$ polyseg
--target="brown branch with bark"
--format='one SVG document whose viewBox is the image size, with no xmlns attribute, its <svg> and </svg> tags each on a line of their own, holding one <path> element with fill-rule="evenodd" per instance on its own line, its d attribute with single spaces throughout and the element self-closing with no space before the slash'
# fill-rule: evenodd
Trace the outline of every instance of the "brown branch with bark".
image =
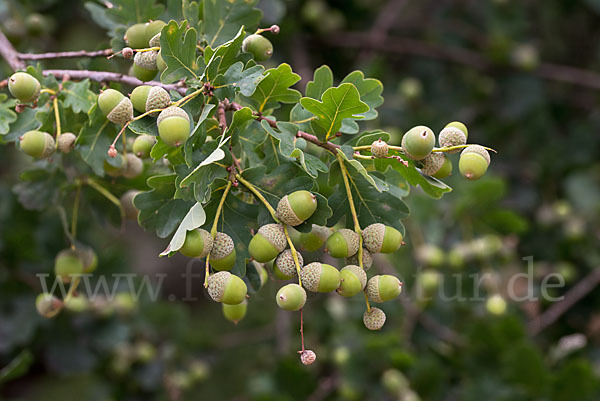
<svg viewBox="0 0 600 401">
<path fill-rule="evenodd" d="M 104 50 L 91 51 L 87 51 L 83 50 L 77 51 L 51 52 L 34 54 L 30 53 L 17 53 L 19 60 L 43 60 L 47 59 L 70 58 L 80 58 L 85 57 L 89 58 L 100 57 L 104 57 L 112 55 L 113 53 L 112 49 L 102 49 Z"/>
</svg>

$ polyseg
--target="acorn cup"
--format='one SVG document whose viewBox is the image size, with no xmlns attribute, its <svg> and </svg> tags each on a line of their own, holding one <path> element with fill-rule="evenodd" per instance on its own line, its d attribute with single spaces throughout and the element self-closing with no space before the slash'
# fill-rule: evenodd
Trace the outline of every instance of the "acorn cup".
<svg viewBox="0 0 600 401">
<path fill-rule="evenodd" d="M 277 217 L 281 222 L 292 226 L 296 226 L 302 224 L 306 220 L 311 217 L 316 210 L 317 206 L 316 196 L 305 190 L 299 190 L 285 196 L 279 201 L 276 212 Z"/>
<path fill-rule="evenodd" d="M 287 242 L 283 227 L 279 224 L 266 224 L 259 228 L 258 232 L 251 240 L 248 246 L 248 250 L 251 256 L 257 261 L 261 263 L 267 262 L 273 259 L 286 248 Z"/>
<path fill-rule="evenodd" d="M 369 300 L 376 303 L 382 303 L 394 299 L 401 294 L 402 286 L 402 282 L 394 276 L 388 275 L 375 275 L 367 282 L 366 290 Z"/>
<path fill-rule="evenodd" d="M 340 273 L 336 268 L 330 265 L 318 262 L 314 262 L 304 266 L 300 272 L 300 277 L 303 287 L 312 292 L 320 292 L 324 293 L 334 291 L 339 287 L 340 281 Z"/>
<path fill-rule="evenodd" d="M 208 277 L 208 292 L 210 296 L 215 302 L 219 302 L 230 305 L 236 305 L 241 303 L 245 300 L 247 293 L 247 286 L 241 278 L 226 271 L 220 271 Z"/>
<path fill-rule="evenodd" d="M 107 117 L 108 120 L 116 124 L 123 125 L 133 119 L 133 106 L 130 99 L 126 97 L 121 93 L 113 89 L 106 89 L 98 96 L 98 105 L 103 114 Z"/>
<path fill-rule="evenodd" d="M 450 147 L 454 146 L 465 145 L 467 141 L 468 137 L 468 132 L 467 128 L 463 123 L 455 121 L 448 124 L 441 130 L 438 136 L 438 139 L 440 147 Z M 456 149 L 448 152 L 449 153 L 456 153 L 460 151 L 460 149 Z"/>
<path fill-rule="evenodd" d="M 229 235 L 219 232 L 215 236 L 210 253 L 210 264 L 215 270 L 222 271 L 231 270 L 235 264 L 236 260 L 236 252 L 233 240 Z"/>
<path fill-rule="evenodd" d="M 293 258 L 292 252 L 290 249 L 286 249 L 280 254 L 278 256 L 275 262 L 275 266 L 278 270 L 286 279 L 291 278 L 297 275 L 297 271 L 295 262 Z M 304 267 L 303 266 L 303 258 L 301 254 L 297 251 L 297 256 L 300 268 Z"/>
<path fill-rule="evenodd" d="M 372 253 L 391 253 L 396 251 L 402 244 L 402 234 L 394 228 L 380 223 L 375 223 L 366 227 L 362 232 L 364 246 Z"/>
<path fill-rule="evenodd" d="M 140 85 L 133 90 L 130 96 L 134 109 L 141 113 L 147 112 L 153 110 L 167 108 L 171 103 L 171 99 L 169 93 L 164 89 L 158 86 Z M 157 112 L 150 114 L 155 116 L 159 113 Z"/>
<path fill-rule="evenodd" d="M 378 158 L 383 158 L 387 156 L 389 151 L 389 147 L 388 144 L 380 139 L 378 139 L 371 144 L 371 151 L 372 155 Z"/>
<path fill-rule="evenodd" d="M 370 330 L 380 330 L 384 325 L 386 320 L 386 316 L 384 312 L 380 309 L 375 307 L 371 307 L 370 310 L 364 312 L 363 317 L 363 322 L 366 328 Z"/>
</svg>

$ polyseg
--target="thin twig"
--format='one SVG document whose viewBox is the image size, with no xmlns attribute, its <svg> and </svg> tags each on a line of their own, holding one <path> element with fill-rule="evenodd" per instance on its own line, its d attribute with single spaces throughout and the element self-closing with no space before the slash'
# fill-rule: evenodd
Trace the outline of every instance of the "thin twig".
<svg viewBox="0 0 600 401">
<path fill-rule="evenodd" d="M 10 42 L 0 30 L 0 54 L 14 71 L 24 69 L 26 65 L 19 57 L 18 53 Z"/>
<path fill-rule="evenodd" d="M 554 304 L 541 314 L 528 323 L 528 331 L 530 335 L 534 336 L 553 324 L 575 304 L 586 296 L 600 284 L 600 268 L 594 269 L 569 290 L 565 294 L 562 300 Z"/>
<path fill-rule="evenodd" d="M 41 60 L 50 59 L 67 58 L 71 58 L 90 57 L 88 58 L 98 57 L 109 56 L 113 54 L 112 49 L 102 49 L 104 50 L 91 51 L 87 51 L 83 50 L 77 51 L 51 52 L 34 54 L 32 53 L 18 53 L 18 58 L 22 60 Z"/>
</svg>

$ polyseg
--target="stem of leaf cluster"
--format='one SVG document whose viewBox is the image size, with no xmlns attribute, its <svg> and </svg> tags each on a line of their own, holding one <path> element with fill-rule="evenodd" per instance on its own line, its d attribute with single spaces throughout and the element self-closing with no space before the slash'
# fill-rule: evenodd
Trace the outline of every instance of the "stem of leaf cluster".
<svg viewBox="0 0 600 401">
<path fill-rule="evenodd" d="M 117 198 L 109 191 L 93 179 L 88 177 L 85 182 L 86 183 L 106 198 L 115 205 L 119 209 L 122 220 L 126 219 L 125 218 L 125 213 L 123 208 L 118 198 Z"/>
<path fill-rule="evenodd" d="M 71 285 L 70 286 L 69 290 L 63 301 L 65 303 L 67 303 L 73 296 L 73 295 L 77 289 L 78 286 L 80 282 L 80 277 L 75 277 Z"/>
<path fill-rule="evenodd" d="M 48 88 L 45 88 L 41 90 L 40 93 L 41 94 L 47 93 L 51 95 L 55 95 L 57 93 L 53 90 Z"/>
<path fill-rule="evenodd" d="M 202 93 L 203 92 L 202 88 L 197 90 L 185 96 L 176 102 L 175 101 L 172 105 L 177 107 L 181 107 L 194 98 L 198 95 Z"/>
<path fill-rule="evenodd" d="M 232 186 L 232 181 L 228 181 L 218 206 L 213 223 L 210 233 L 213 239 L 216 237 L 218 228 L 218 222 L 227 196 Z M 210 273 L 210 254 L 206 256 L 205 271 L 205 278 L 204 285 L 206 289 L 208 286 L 208 280 Z"/>
<path fill-rule="evenodd" d="M 276 216 L 276 212 L 266 199 L 254 185 L 245 179 L 239 174 L 235 174 L 235 178 L 251 191 L 264 205 L 267 209 L 276 223 L 280 222 Z"/>
<path fill-rule="evenodd" d="M 296 268 L 298 277 L 298 282 L 300 286 L 302 286 L 301 275 L 301 269 L 298 258 L 297 251 L 294 246 L 288 231 L 287 224 L 283 223 L 282 224 L 287 241 L 291 251 Z"/>
<path fill-rule="evenodd" d="M 351 213 L 353 218 L 354 226 L 354 231 L 358 234 L 359 238 L 358 260 L 359 266 L 364 269 L 363 260 L 363 242 L 362 233 L 359 222 L 353 199 L 352 193 L 348 176 L 348 172 L 343 159 L 339 152 L 336 157 L 340 166 L 341 171 L 347 195 Z M 370 304 L 366 293 L 364 293 L 366 303 L 367 311 L 370 311 Z"/>
<path fill-rule="evenodd" d="M 61 124 L 58 105 L 58 100 L 56 96 L 54 96 L 52 102 L 53 100 L 53 106 L 56 124 L 56 135 L 55 148 L 58 148 L 58 139 L 61 134 Z"/>
</svg>

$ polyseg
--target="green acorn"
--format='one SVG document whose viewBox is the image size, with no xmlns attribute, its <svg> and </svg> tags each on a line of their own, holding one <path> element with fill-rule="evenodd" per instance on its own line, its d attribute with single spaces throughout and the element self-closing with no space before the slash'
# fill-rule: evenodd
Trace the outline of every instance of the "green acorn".
<svg viewBox="0 0 600 401">
<path fill-rule="evenodd" d="M 125 218 L 132 220 L 137 220 L 138 215 L 140 211 L 134 206 L 133 201 L 136 195 L 141 192 L 137 190 L 128 190 L 122 195 L 120 199 L 120 203 L 125 213 Z"/>
<path fill-rule="evenodd" d="M 366 328 L 370 330 L 380 330 L 384 325 L 386 320 L 386 316 L 384 312 L 380 309 L 375 307 L 371 307 L 370 310 L 366 311 L 363 315 L 363 322 Z"/>
<path fill-rule="evenodd" d="M 66 154 L 70 152 L 70 151 L 74 149 L 76 140 L 77 138 L 73 133 L 69 132 L 65 132 L 58 136 L 57 141 L 58 142 L 57 147 L 59 151 Z"/>
<path fill-rule="evenodd" d="M 487 150 L 483 146 L 477 145 L 471 145 L 464 149 L 460 156 L 459 163 L 459 170 L 464 177 L 470 180 L 476 180 L 482 177 L 485 173 L 490 163 L 490 156 Z"/>
<path fill-rule="evenodd" d="M 174 106 L 170 106 L 161 112 L 157 119 L 157 123 L 160 137 L 168 146 L 180 146 L 186 141 L 190 134 L 190 122 L 188 114 L 181 108 Z"/>
<path fill-rule="evenodd" d="M 67 283 L 71 281 L 71 275 L 79 275 L 83 273 L 84 269 L 83 263 L 78 253 L 71 249 L 66 249 L 58 253 L 55 260 L 54 271 L 56 276 L 64 282 Z"/>
<path fill-rule="evenodd" d="M 55 150 L 55 142 L 53 137 L 49 133 L 33 130 L 25 133 L 20 139 L 20 147 L 23 152 L 35 158 L 46 158 L 52 155 Z"/>
<path fill-rule="evenodd" d="M 307 290 L 314 292 L 322 292 L 324 293 L 334 291 L 339 287 L 340 279 L 340 273 L 336 268 L 330 265 L 317 262 L 313 262 L 303 267 L 300 273 L 302 284 Z"/>
<path fill-rule="evenodd" d="M 316 251 L 320 249 L 325 243 L 331 232 L 329 228 L 313 224 L 312 227 L 312 231 L 308 233 L 299 233 L 297 241 L 299 247 L 304 250 L 310 252 Z"/>
<path fill-rule="evenodd" d="M 302 308 L 305 304 L 307 297 L 306 291 L 302 287 L 297 284 L 288 284 L 279 289 L 276 296 L 276 301 L 278 306 L 282 309 L 289 311 L 296 311 Z"/>
<path fill-rule="evenodd" d="M 258 232 L 251 240 L 248 247 L 248 250 L 251 256 L 257 261 L 261 263 L 267 262 L 273 259 L 286 248 L 287 242 L 283 227 L 279 224 L 266 224 L 259 228 Z"/>
<path fill-rule="evenodd" d="M 103 114 L 107 117 L 108 120 L 119 125 L 123 125 L 133 119 L 133 106 L 129 98 L 126 97 L 119 92 L 113 89 L 106 89 L 98 96 L 98 105 Z"/>
<path fill-rule="evenodd" d="M 156 62 L 158 51 L 145 51 L 143 52 L 137 52 L 134 57 L 134 64 L 143 69 L 148 70 L 154 70 L 156 75 L 157 67 Z"/>
<path fill-rule="evenodd" d="M 372 302 L 381 303 L 394 299 L 401 293 L 402 287 L 402 282 L 394 276 L 388 275 L 377 275 L 368 280 L 366 288 L 367 295 Z"/>
<path fill-rule="evenodd" d="M 326 246 L 327 250 L 332 257 L 337 258 L 344 258 L 352 256 L 358 252 L 359 244 L 359 235 L 354 231 L 347 229 L 340 229 L 334 233 L 327 239 Z"/>
<path fill-rule="evenodd" d="M 142 134 L 137 137 L 134 141 L 132 146 L 132 150 L 134 154 L 143 159 L 148 158 L 150 154 L 152 147 L 157 143 L 156 137 L 146 134 Z"/>
<path fill-rule="evenodd" d="M 139 23 L 131 26 L 127 29 L 124 38 L 129 46 L 135 49 L 139 49 L 146 48 L 149 42 L 146 39 L 146 24 Z"/>
<path fill-rule="evenodd" d="M 130 73 L 131 74 L 141 81 L 144 82 L 152 81 L 156 76 L 158 71 L 158 64 L 156 69 L 148 69 L 141 67 L 134 63 L 132 66 Z M 157 58 L 158 60 L 158 56 L 157 54 Z"/>
<path fill-rule="evenodd" d="M 236 324 L 244 318 L 247 312 L 247 299 L 238 304 L 234 305 L 222 304 L 222 311 L 225 318 L 230 321 Z"/>
<path fill-rule="evenodd" d="M 167 107 L 171 104 L 171 99 L 169 93 L 164 89 L 158 86 L 140 85 L 133 90 L 130 96 L 134 109 L 142 113 L 157 109 L 163 109 Z"/>
<path fill-rule="evenodd" d="M 167 66 L 161 54 L 161 51 L 159 51 L 157 55 L 156 63 L 157 65 L 158 71 L 162 73 L 167 67 Z"/>
<path fill-rule="evenodd" d="M 280 221 L 291 226 L 296 226 L 301 224 L 306 220 L 311 217 L 316 210 L 317 206 L 317 200 L 315 195 L 305 190 L 299 190 L 283 197 L 279 202 L 277 208 L 277 216 Z"/>
<path fill-rule="evenodd" d="M 235 264 L 236 260 L 236 252 L 233 240 L 229 235 L 220 232 L 215 236 L 210 253 L 210 265 L 216 270 L 231 270 Z"/>
<path fill-rule="evenodd" d="M 138 157 L 132 153 L 128 153 L 125 157 L 125 167 L 121 173 L 123 177 L 131 179 L 138 177 L 142 173 L 143 169 L 143 161 Z"/>
<path fill-rule="evenodd" d="M 375 223 L 366 227 L 362 232 L 364 246 L 372 253 L 391 253 L 396 251 L 402 244 L 402 234 L 394 228 L 380 223 Z"/>
<path fill-rule="evenodd" d="M 242 51 L 245 52 L 251 53 L 256 61 L 260 62 L 268 60 L 273 54 L 273 46 L 271 42 L 266 38 L 261 35 L 257 34 L 253 34 L 245 38 L 242 44 Z"/>
<path fill-rule="evenodd" d="M 405 154 L 410 158 L 414 160 L 422 160 L 430 154 L 435 144 L 435 137 L 432 130 L 425 126 L 417 126 L 412 128 L 403 135 L 401 144 Z"/>
<path fill-rule="evenodd" d="M 287 279 L 291 278 L 297 275 L 297 271 L 295 263 L 293 257 L 291 249 L 287 249 L 280 253 L 275 262 L 275 266 L 283 276 Z M 303 258 L 301 254 L 297 251 L 297 256 L 300 268 L 304 267 L 303 266 Z"/>
<path fill-rule="evenodd" d="M 163 28 L 167 23 L 158 19 L 153 21 L 146 23 L 146 33 L 145 31 L 146 42 L 151 46 L 149 47 L 153 47 L 156 46 L 151 43 L 151 42 L 153 38 L 157 35 L 159 35 Z"/>
<path fill-rule="evenodd" d="M 226 271 L 220 271 L 208 277 L 208 292 L 211 298 L 215 301 L 230 305 L 236 305 L 241 303 L 246 299 L 247 291 L 247 286 L 241 278 Z"/>
<path fill-rule="evenodd" d="M 439 143 L 441 147 L 446 147 L 457 146 L 466 144 L 468 136 L 468 131 L 466 127 L 463 123 L 459 122 L 451 122 L 439 133 L 438 138 Z M 461 150 L 457 149 L 447 153 L 456 153 Z"/>
<path fill-rule="evenodd" d="M 345 297 L 351 297 L 361 292 L 365 287 L 367 283 L 367 276 L 364 269 L 358 266 L 354 265 L 350 265 L 343 267 L 340 273 L 340 285 L 336 292 Z"/>
<path fill-rule="evenodd" d="M 47 318 L 51 318 L 58 314 L 64 305 L 62 301 L 53 295 L 49 293 L 42 293 L 37 296 L 35 304 L 36 309 L 41 316 Z"/>
<path fill-rule="evenodd" d="M 436 153 L 432 153 L 424 159 L 422 161 L 423 166 L 421 168 L 421 172 L 426 175 L 430 176 L 434 176 L 439 173 L 441 169 L 445 166 L 447 158 L 443 153 L 439 152 L 434 152 Z M 450 170 L 451 168 L 451 162 L 450 164 Z"/>
<path fill-rule="evenodd" d="M 39 96 L 41 87 L 40 82 L 33 76 L 24 72 L 16 72 L 8 79 L 8 86 L 10 93 L 22 103 L 28 103 L 36 101 Z"/>
<path fill-rule="evenodd" d="M 438 179 L 442 179 L 447 177 L 451 175 L 452 174 L 453 166 L 451 161 L 448 157 L 444 157 L 444 162 L 437 172 L 431 176 Z"/>
<path fill-rule="evenodd" d="M 96 254 L 92 248 L 88 246 L 80 246 L 76 248 L 76 252 L 80 259 L 82 263 L 83 267 L 83 273 L 92 273 L 97 267 L 98 263 L 98 259 Z"/>
<path fill-rule="evenodd" d="M 371 151 L 372 155 L 378 158 L 383 158 L 387 156 L 388 154 L 389 149 L 388 144 L 380 139 L 378 139 L 371 144 Z"/>
<path fill-rule="evenodd" d="M 194 229 L 186 232 L 186 237 L 183 245 L 179 250 L 183 255 L 192 258 L 204 258 L 210 253 L 213 245 L 213 239 L 209 232 L 203 229 Z"/>
<path fill-rule="evenodd" d="M 373 259 L 371 253 L 365 248 L 363 248 L 362 256 L 363 262 L 363 266 L 364 270 L 368 270 L 372 267 L 373 261 Z M 346 266 L 347 265 L 359 265 L 358 255 L 358 251 L 356 254 L 352 256 L 345 259 Z"/>
</svg>

